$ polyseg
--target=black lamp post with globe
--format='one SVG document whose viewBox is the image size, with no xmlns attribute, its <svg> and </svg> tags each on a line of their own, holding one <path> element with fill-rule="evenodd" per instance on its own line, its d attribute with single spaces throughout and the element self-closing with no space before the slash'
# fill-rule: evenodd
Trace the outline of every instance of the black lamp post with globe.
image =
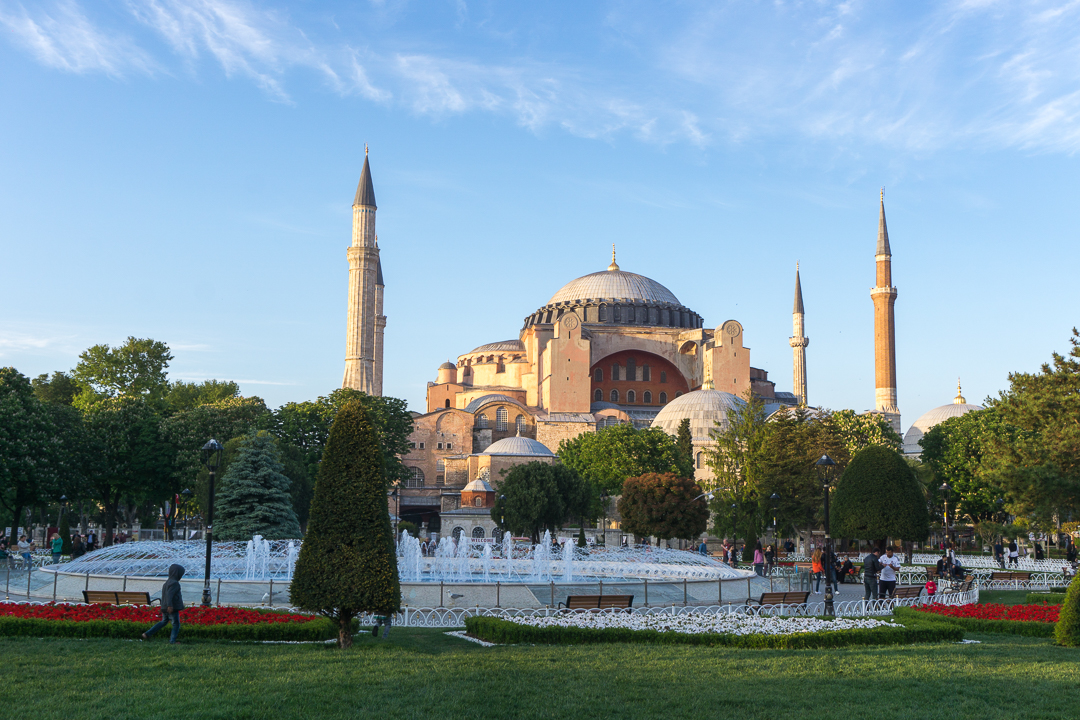
<svg viewBox="0 0 1080 720">
<path fill-rule="evenodd" d="M 201 603 L 203 607 L 210 607 L 212 603 L 210 580 L 211 572 L 212 542 L 212 529 L 214 514 L 215 490 L 215 477 L 220 464 L 223 447 L 219 442 L 212 438 L 202 447 L 203 462 L 209 473 L 209 489 L 207 513 L 207 519 L 205 527 L 206 550 L 205 561 L 204 585 Z"/>
<path fill-rule="evenodd" d="M 832 545 L 830 531 L 830 491 L 831 485 L 837 464 L 825 453 L 816 463 L 817 468 L 824 495 L 824 520 L 825 542 L 825 555 L 823 561 L 826 579 L 825 604 L 825 615 L 832 616 L 834 612 L 833 598 L 834 576 Z"/>
</svg>

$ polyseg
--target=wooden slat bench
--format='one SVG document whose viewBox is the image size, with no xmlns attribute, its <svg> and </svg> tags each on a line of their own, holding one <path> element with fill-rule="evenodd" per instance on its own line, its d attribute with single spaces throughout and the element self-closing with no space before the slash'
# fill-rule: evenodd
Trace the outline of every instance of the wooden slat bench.
<svg viewBox="0 0 1080 720">
<path fill-rule="evenodd" d="M 805 591 L 792 591 L 788 592 L 766 592 L 761 595 L 759 599 L 747 598 L 746 605 L 756 602 L 759 606 L 770 605 L 805 605 L 808 599 L 810 593 Z"/>
<path fill-rule="evenodd" d="M 150 605 L 159 601 L 155 600 L 151 600 L 149 593 L 145 592 L 127 591 L 122 592 L 110 591 L 88 591 L 84 590 L 83 593 L 84 602 L 88 604 L 142 605 Z"/>
<path fill-rule="evenodd" d="M 634 595 L 572 595 L 567 597 L 565 602 L 559 602 L 558 607 L 566 609 L 595 609 L 618 608 L 631 608 Z"/>
<path fill-rule="evenodd" d="M 899 586 L 895 588 L 892 597 L 895 599 L 918 598 L 923 590 L 923 586 L 914 585 L 909 586 Z"/>
<path fill-rule="evenodd" d="M 1006 572 L 996 571 L 991 573 L 991 581 L 1022 582 L 1028 582 L 1031 578 L 1031 572 Z"/>
</svg>

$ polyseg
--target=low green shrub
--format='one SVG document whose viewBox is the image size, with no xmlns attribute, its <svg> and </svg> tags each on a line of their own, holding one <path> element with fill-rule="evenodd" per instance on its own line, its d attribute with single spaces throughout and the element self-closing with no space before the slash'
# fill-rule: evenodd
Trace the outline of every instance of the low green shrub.
<svg viewBox="0 0 1080 720">
<path fill-rule="evenodd" d="M 939 624 L 952 624 L 970 632 L 990 634 L 1004 634 L 1034 637 L 1052 637 L 1054 632 L 1054 623 L 1007 620 L 989 620 L 973 618 L 962 618 L 939 615 L 904 607 L 894 608 L 894 616 L 903 622 L 907 622 L 912 619 L 917 620 L 923 620 Z"/>
<path fill-rule="evenodd" d="M 1070 647 L 1080 647 L 1080 573 L 1070 584 L 1059 613 L 1059 619 L 1056 624 L 1054 637 L 1058 645 Z"/>
<path fill-rule="evenodd" d="M 503 644 L 533 643 L 558 645 L 563 644 L 618 643 L 673 644 L 775 649 L 832 648 L 863 645 L 901 645 L 962 640 L 964 631 L 959 627 L 942 623 L 926 623 L 917 618 L 902 627 L 882 627 L 867 629 L 775 635 L 693 634 L 612 628 L 540 628 L 491 617 L 470 617 L 465 620 L 468 633 L 485 641 Z"/>
<path fill-rule="evenodd" d="M 318 618 L 307 623 L 284 623 L 217 625 L 200 625 L 181 622 L 181 639 L 210 639 L 234 641 L 319 641 L 338 637 L 336 625 L 327 618 Z M 149 628 L 148 624 L 125 621 L 96 620 L 92 621 L 51 620 L 33 618 L 9 617 L 0 617 L 0 636 L 94 638 L 116 638 L 137 639 Z M 168 630 L 163 630 L 158 637 L 167 637 Z M 359 628 L 358 623 L 354 620 L 354 630 Z"/>
<path fill-rule="evenodd" d="M 1060 604 L 1063 602 L 1065 595 L 1061 593 L 1049 592 L 1042 592 L 1038 593 L 1029 593 L 1026 597 L 1025 604 L 1035 604 L 1039 603 L 1052 604 Z"/>
</svg>

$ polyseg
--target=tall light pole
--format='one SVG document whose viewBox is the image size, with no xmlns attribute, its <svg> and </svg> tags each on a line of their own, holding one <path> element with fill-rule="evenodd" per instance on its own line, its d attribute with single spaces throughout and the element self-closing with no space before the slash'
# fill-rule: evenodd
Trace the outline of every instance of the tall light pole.
<svg viewBox="0 0 1080 720">
<path fill-rule="evenodd" d="M 188 505 L 193 493 L 188 487 L 180 493 L 183 498 L 184 506 L 184 534 L 183 539 L 186 543 L 189 537 L 188 527 L 189 515 L 189 509 Z"/>
<path fill-rule="evenodd" d="M 204 585 L 201 603 L 203 607 L 210 607 L 212 603 L 210 582 L 211 570 L 212 536 L 212 529 L 214 512 L 215 492 L 215 480 L 216 472 L 220 465 L 223 446 L 212 438 L 202 447 L 203 462 L 209 473 L 209 499 L 207 511 L 207 520 L 205 528 L 206 548 L 204 580 Z"/>
<path fill-rule="evenodd" d="M 939 489 L 942 493 L 943 497 L 943 514 L 944 526 L 943 530 L 944 534 L 945 554 L 951 558 L 950 549 L 950 529 L 948 511 L 948 500 L 951 489 L 947 482 L 943 482 Z"/>
<path fill-rule="evenodd" d="M 826 557 L 824 559 L 826 579 L 825 604 L 825 614 L 829 616 L 834 615 L 833 598 L 833 592 L 834 572 L 830 530 L 830 488 L 836 463 L 825 453 L 816 463 L 824 495 L 824 510 L 825 514 L 824 521 Z"/>
</svg>

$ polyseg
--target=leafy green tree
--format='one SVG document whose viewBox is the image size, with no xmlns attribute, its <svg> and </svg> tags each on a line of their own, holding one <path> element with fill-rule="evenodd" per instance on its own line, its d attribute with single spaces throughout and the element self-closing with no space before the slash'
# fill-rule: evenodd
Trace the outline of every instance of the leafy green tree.
<svg viewBox="0 0 1080 720">
<path fill-rule="evenodd" d="M 659 428 L 636 429 L 631 423 L 607 427 L 594 433 L 585 433 L 571 440 L 563 440 L 557 453 L 564 464 L 578 473 L 587 481 L 609 495 L 620 495 L 625 478 L 651 473 L 674 473 L 684 477 L 694 477 L 691 461 L 679 451 L 673 438 Z"/>
<path fill-rule="evenodd" d="M 304 454 L 310 477 L 316 476 L 333 421 L 340 408 L 354 400 L 361 402 L 378 434 L 383 452 L 383 465 L 388 485 L 394 487 L 403 485 L 409 476 L 409 472 L 401 462 L 400 456 L 408 452 L 408 438 L 412 431 L 413 422 L 405 401 L 397 398 L 372 396 L 344 387 L 312 402 L 286 403 L 267 418 L 266 427 L 273 434 L 299 449 Z"/>
<path fill-rule="evenodd" d="M 677 431 L 676 438 L 676 446 L 689 465 L 693 468 L 694 462 L 694 457 L 692 441 L 692 436 L 689 418 L 685 418 L 680 421 Z"/>
<path fill-rule="evenodd" d="M 593 500 L 590 487 L 582 479 L 575 470 L 562 464 L 550 464 L 538 461 L 512 466 L 497 487 L 497 498 L 491 512 L 492 519 L 516 535 L 526 535 L 538 541 L 543 530 L 556 531 L 573 517 L 579 517 L 588 511 Z"/>
<path fill-rule="evenodd" d="M 301 548 L 290 590 L 291 601 L 302 609 L 320 613 L 336 621 L 339 628 L 338 646 L 346 649 L 352 645 L 352 621 L 360 613 L 392 614 L 400 609 L 400 589 L 394 540 L 386 495 L 388 488 L 382 466 L 384 453 L 378 434 L 361 401 L 346 403 L 336 415 L 319 469 L 307 535 Z"/>
<path fill-rule="evenodd" d="M 898 452 L 879 445 L 870 445 L 857 453 L 843 472 L 832 494 L 831 532 L 834 537 L 856 538 L 873 541 L 880 541 L 890 537 L 906 541 L 923 541 L 929 534 L 929 519 L 924 492 L 913 471 Z"/>
<path fill-rule="evenodd" d="M 970 412 L 958 417 L 951 418 L 931 428 L 920 440 L 922 462 L 933 472 L 933 478 L 929 484 L 934 504 L 938 504 L 938 485 L 944 480 L 951 487 L 950 506 L 958 518 L 965 518 L 972 524 L 993 520 L 1000 511 L 998 500 L 1004 498 L 1005 492 L 989 467 L 984 467 L 984 458 L 989 448 L 1014 434 L 1002 421 L 997 410 L 989 409 Z"/>
<path fill-rule="evenodd" d="M 849 457 L 853 457 L 863 448 L 873 445 L 900 451 L 903 443 L 902 438 L 882 416 L 873 414 L 858 414 L 851 410 L 841 410 L 833 412 L 827 412 L 828 420 L 834 426 L 834 430 L 842 440 Z"/>
<path fill-rule="evenodd" d="M 145 398 L 120 396 L 99 401 L 86 408 L 84 417 L 99 459 L 89 481 L 95 499 L 102 507 L 105 530 L 104 543 L 109 546 L 112 542 L 118 511 L 126 498 L 138 503 L 148 499 L 160 504 L 172 496 L 174 481 L 173 449 L 160 435 L 161 418 Z"/>
<path fill-rule="evenodd" d="M 748 546 L 752 547 L 763 526 L 764 520 L 763 504 L 759 487 L 764 477 L 766 457 L 764 452 L 770 429 L 767 424 L 763 401 L 748 392 L 745 402 L 727 412 L 727 427 L 715 426 L 710 433 L 713 444 L 706 452 L 706 462 L 714 474 L 712 490 L 714 496 L 710 506 L 713 512 L 715 530 L 718 534 L 744 538 Z"/>
<path fill-rule="evenodd" d="M 622 528 L 638 537 L 654 536 L 661 540 L 677 538 L 689 540 L 698 536 L 706 530 L 709 516 L 708 506 L 700 487 L 691 479 L 669 473 L 661 474 L 650 473 L 645 475 L 627 479 L 618 506 L 622 521 Z"/>
<path fill-rule="evenodd" d="M 167 391 L 167 367 L 173 356 L 165 343 L 148 339 L 137 339 L 129 336 L 125 343 L 114 348 L 104 344 L 95 345 L 82 353 L 72 376 L 82 389 L 74 401 L 77 406 L 86 407 L 98 400 L 120 396 L 161 399 Z"/>
<path fill-rule="evenodd" d="M 42 402 L 50 404 L 72 405 L 80 390 L 80 386 L 73 378 L 63 371 L 57 371 L 52 374 L 51 380 L 48 374 L 43 374 L 32 380 L 32 385 L 35 396 Z"/>
<path fill-rule="evenodd" d="M 1003 423 L 1016 429 L 1014 433 L 994 440 L 987 450 L 996 478 L 1007 492 L 1010 508 L 1017 515 L 1032 515 L 1046 525 L 1054 516 L 1064 517 L 1080 508 L 1080 415 L 1080 334 L 1075 327 L 1070 341 L 1072 348 L 1068 356 L 1053 353 L 1051 363 L 1044 364 L 1039 373 L 1009 373 L 1009 389 L 987 403 L 998 415 Z"/>
<path fill-rule="evenodd" d="M 194 382 L 174 381 L 169 381 L 164 400 L 172 413 L 191 410 L 202 405 L 213 404 L 241 396 L 238 384 L 232 381 L 207 380 L 199 383 Z"/>
<path fill-rule="evenodd" d="M 58 469 L 62 466 L 64 449 L 58 436 L 54 413 L 35 397 L 29 380 L 12 367 L 0 368 L 0 502 L 11 522 L 13 542 L 17 541 L 17 528 L 21 525 L 23 510 L 61 495 Z"/>
<path fill-rule="evenodd" d="M 1054 637 L 1057 644 L 1069 647 L 1080 647 L 1080 581 L 1077 575 L 1070 583 L 1063 601 L 1059 610 L 1059 618 L 1055 627 Z"/>
<path fill-rule="evenodd" d="M 273 438 L 265 434 L 258 434 L 243 439 L 234 458 L 222 476 L 215 506 L 215 536 L 221 540 L 247 540 L 258 534 L 267 539 L 299 538 L 300 530 L 289 493 L 291 482 L 282 472 L 283 468 Z"/>
</svg>

